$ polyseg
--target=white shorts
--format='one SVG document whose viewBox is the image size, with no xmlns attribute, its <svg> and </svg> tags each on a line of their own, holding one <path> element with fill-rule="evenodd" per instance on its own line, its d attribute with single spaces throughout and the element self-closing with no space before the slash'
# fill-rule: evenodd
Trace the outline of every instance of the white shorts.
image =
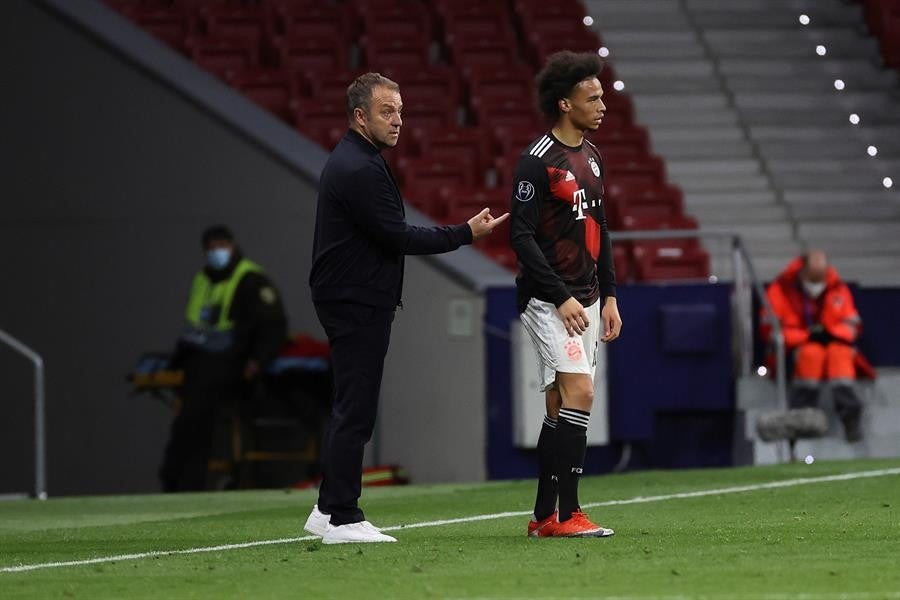
<svg viewBox="0 0 900 600">
<path fill-rule="evenodd" d="M 521 316 L 521 320 L 537 351 L 541 386 L 543 392 L 555 387 L 557 372 L 586 374 L 594 378 L 597 361 L 597 352 L 602 329 L 600 305 L 599 301 L 586 308 L 589 324 L 587 330 L 581 335 L 569 336 L 557 309 L 553 304 L 532 298 Z"/>
</svg>

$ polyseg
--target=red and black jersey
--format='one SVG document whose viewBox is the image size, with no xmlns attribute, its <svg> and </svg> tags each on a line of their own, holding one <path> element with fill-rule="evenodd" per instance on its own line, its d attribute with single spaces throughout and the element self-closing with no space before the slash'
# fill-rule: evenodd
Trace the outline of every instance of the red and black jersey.
<svg viewBox="0 0 900 600">
<path fill-rule="evenodd" d="M 603 169 L 600 155 L 595 146 L 585 139 L 579 147 L 565 146 L 549 132 L 528 147 L 520 158 L 515 174 L 511 204 L 511 243 L 518 256 L 520 274 L 517 281 L 519 311 L 523 311 L 530 298 L 551 302 L 558 307 L 570 297 L 574 297 L 586 307 L 603 297 L 615 296 L 615 278 L 610 237 L 608 233 L 603 204 Z"/>
</svg>

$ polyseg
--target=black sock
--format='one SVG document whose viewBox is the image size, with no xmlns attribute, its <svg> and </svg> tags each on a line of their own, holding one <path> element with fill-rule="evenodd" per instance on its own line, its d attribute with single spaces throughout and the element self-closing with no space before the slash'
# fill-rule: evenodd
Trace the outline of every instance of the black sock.
<svg viewBox="0 0 900 600">
<path fill-rule="evenodd" d="M 537 446 L 539 469 L 538 485 L 534 513 L 535 520 L 540 521 L 552 515 L 556 508 L 558 483 L 556 476 L 556 441 L 557 421 L 545 415 Z"/>
<path fill-rule="evenodd" d="M 565 521 L 570 518 L 573 512 L 577 511 L 580 507 L 578 499 L 578 483 L 583 467 L 586 449 L 586 431 L 590 416 L 589 412 L 576 409 L 562 408 L 560 412 L 557 431 L 556 458 L 558 481 L 559 507 L 559 522 Z"/>
</svg>

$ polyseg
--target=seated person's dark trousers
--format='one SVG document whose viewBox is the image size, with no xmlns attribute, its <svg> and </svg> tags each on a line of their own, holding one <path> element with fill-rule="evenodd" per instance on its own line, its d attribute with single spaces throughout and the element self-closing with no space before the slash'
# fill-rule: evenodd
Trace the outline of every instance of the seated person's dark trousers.
<svg viewBox="0 0 900 600">
<path fill-rule="evenodd" d="M 388 349 L 394 310 L 354 303 L 341 302 L 316 305 L 317 315 L 326 332 L 331 348 L 331 358 L 334 381 L 334 397 L 330 421 L 322 446 L 324 469 L 318 504 L 319 510 L 331 516 L 331 524 L 335 526 L 362 521 L 366 518 L 357 504 L 360 496 L 364 446 L 370 439 L 374 429 L 385 357 Z"/>
<path fill-rule="evenodd" d="M 205 490 L 207 477 L 207 466 L 210 455 L 217 410 L 223 408 L 230 409 L 240 396 L 243 389 L 241 363 L 230 355 L 195 351 L 184 359 L 185 380 L 181 391 L 182 407 L 172 424 L 170 438 L 166 448 L 160 474 L 164 492 Z"/>
</svg>

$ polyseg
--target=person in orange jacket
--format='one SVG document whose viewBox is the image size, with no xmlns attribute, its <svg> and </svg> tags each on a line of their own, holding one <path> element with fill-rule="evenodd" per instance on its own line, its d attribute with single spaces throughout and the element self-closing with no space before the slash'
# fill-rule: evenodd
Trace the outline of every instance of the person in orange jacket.
<svg viewBox="0 0 900 600">
<path fill-rule="evenodd" d="M 854 345 L 859 335 L 862 323 L 848 286 L 843 282 L 823 251 L 814 250 L 793 260 L 767 289 L 767 295 L 772 308 L 782 327 L 787 352 L 792 354 L 794 365 L 792 382 L 791 403 L 793 408 L 816 406 L 821 384 L 825 381 L 831 384 L 835 409 L 844 426 L 847 440 L 852 442 L 861 439 L 860 421 L 862 406 L 854 386 L 857 368 L 857 351 Z M 764 310 L 762 322 L 763 338 L 768 340 L 771 333 L 771 325 Z"/>
</svg>

